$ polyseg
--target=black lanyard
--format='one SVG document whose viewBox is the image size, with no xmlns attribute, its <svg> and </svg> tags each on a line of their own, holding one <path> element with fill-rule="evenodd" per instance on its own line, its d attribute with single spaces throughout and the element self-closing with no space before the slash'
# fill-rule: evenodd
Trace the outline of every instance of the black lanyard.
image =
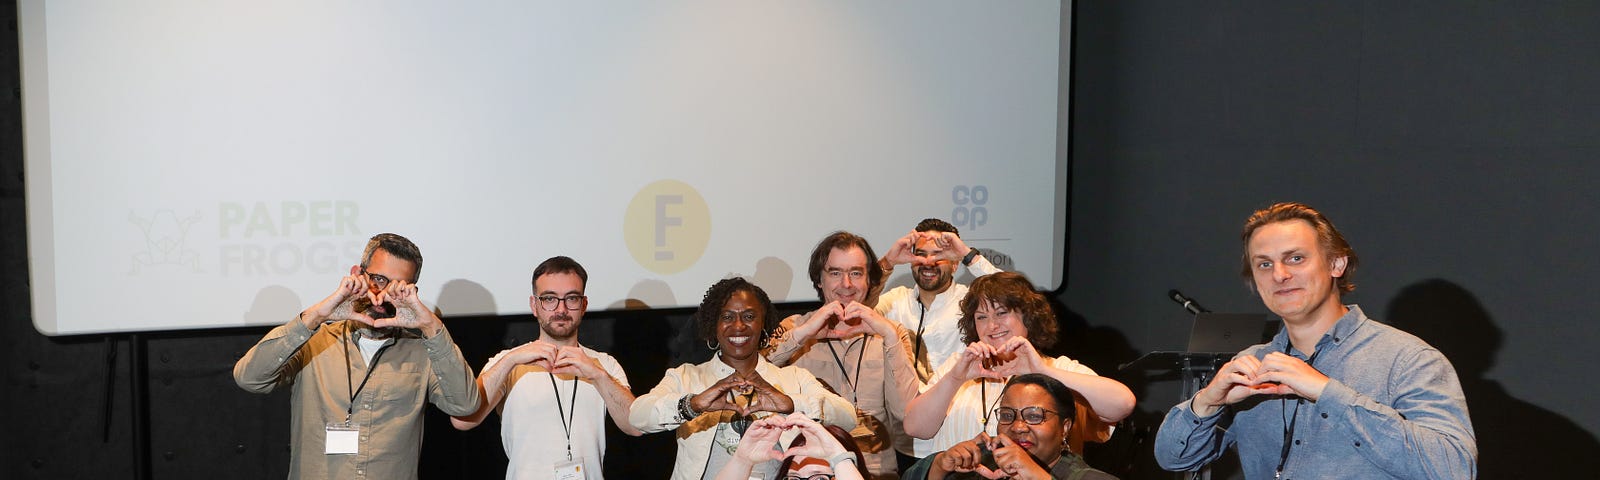
<svg viewBox="0 0 1600 480">
<path fill-rule="evenodd" d="M 371 378 L 376 368 L 377 363 L 381 356 L 392 343 L 386 343 L 380 346 L 367 366 L 367 371 L 359 387 L 354 386 L 350 371 L 353 367 L 349 357 L 349 343 L 354 341 L 351 328 L 347 322 L 346 327 L 346 337 L 343 342 L 344 353 L 347 366 L 346 370 L 347 378 L 347 391 L 350 397 L 347 407 L 347 416 L 344 423 L 348 425 L 352 417 L 356 398 Z"/>
<path fill-rule="evenodd" d="M 981 428 L 986 432 L 990 414 L 994 408 L 987 402 L 986 395 L 986 388 L 988 381 L 981 377 L 976 380 L 980 381 L 980 407 L 984 410 L 981 412 L 982 420 Z M 997 397 L 994 406 L 997 406 L 1001 398 Z M 1006 378 L 1008 382 L 1010 377 Z"/>
<path fill-rule="evenodd" d="M 833 342 L 826 342 L 831 353 L 841 371 L 841 375 L 844 376 L 845 382 L 851 389 L 851 404 L 857 404 L 857 398 L 856 388 L 859 383 L 861 366 L 865 355 L 865 346 L 866 335 L 862 335 L 861 337 L 847 345 L 846 350 L 846 357 L 853 344 L 862 343 L 862 349 L 858 357 L 855 374 L 855 380 L 853 381 L 842 360 L 834 349 Z"/>
<path fill-rule="evenodd" d="M 570 409 L 563 409 L 560 403 L 560 396 L 554 373 L 548 373 L 555 396 L 556 402 L 558 409 L 558 417 L 563 423 L 563 427 L 566 435 L 567 449 L 567 460 L 572 461 L 571 442 L 572 426 L 576 408 L 576 399 L 578 388 L 578 379 L 574 375 L 571 403 Z"/>
<path fill-rule="evenodd" d="M 1300 407 L 1304 402 L 1304 398 L 1298 398 L 1295 406 L 1291 415 L 1292 418 L 1284 420 L 1284 434 L 1283 445 L 1281 451 L 1280 463 L 1278 464 L 1274 478 L 1281 478 L 1293 445 L 1293 435 L 1298 419 L 1298 411 Z M 1325 348 L 1318 348 L 1306 361 L 1308 366 L 1313 366 L 1317 356 L 1325 350 Z M 1286 399 L 1280 399 L 1281 415 L 1283 410 L 1287 412 Z"/>
<path fill-rule="evenodd" d="M 919 297 L 918 302 L 920 309 L 918 325 L 915 338 L 914 352 L 911 359 L 911 363 L 918 368 L 914 368 L 920 380 L 925 382 L 928 379 L 923 377 L 920 360 L 921 354 L 925 340 L 923 336 L 927 306 L 921 302 Z M 932 367 L 930 358 L 930 371 Z"/>
</svg>

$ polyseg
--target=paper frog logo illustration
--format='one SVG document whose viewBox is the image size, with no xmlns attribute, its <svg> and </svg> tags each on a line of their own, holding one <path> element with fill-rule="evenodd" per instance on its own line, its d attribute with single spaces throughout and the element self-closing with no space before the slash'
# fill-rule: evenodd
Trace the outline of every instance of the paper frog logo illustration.
<svg viewBox="0 0 1600 480">
<path fill-rule="evenodd" d="M 151 218 L 144 218 L 131 211 L 128 219 L 143 230 L 145 237 L 145 250 L 134 254 L 130 274 L 138 274 L 142 268 L 163 265 L 173 265 L 186 266 L 193 272 L 198 273 L 202 272 L 198 264 L 199 254 L 186 246 L 185 241 L 190 227 L 201 220 L 201 214 L 197 212 L 180 220 L 172 210 L 159 210 Z"/>
</svg>

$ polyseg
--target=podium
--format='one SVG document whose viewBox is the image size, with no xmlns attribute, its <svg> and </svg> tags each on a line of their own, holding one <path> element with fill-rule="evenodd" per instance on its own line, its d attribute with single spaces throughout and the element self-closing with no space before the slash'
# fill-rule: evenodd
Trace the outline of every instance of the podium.
<svg viewBox="0 0 1600 480">
<path fill-rule="evenodd" d="M 1224 364 L 1233 358 L 1239 352 L 1200 352 L 1156 351 L 1147 353 L 1131 362 L 1120 365 L 1118 371 L 1136 370 L 1169 372 L 1174 370 L 1179 372 L 1182 383 L 1178 402 L 1188 400 L 1208 384 L 1213 373 Z M 1178 479 L 1188 478 L 1210 480 L 1211 470 L 1209 464 L 1193 472 L 1175 472 Z"/>
</svg>

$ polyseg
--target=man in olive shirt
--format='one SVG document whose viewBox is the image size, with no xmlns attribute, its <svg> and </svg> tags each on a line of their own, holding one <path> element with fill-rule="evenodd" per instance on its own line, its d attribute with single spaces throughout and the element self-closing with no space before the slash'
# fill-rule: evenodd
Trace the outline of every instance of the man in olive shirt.
<svg viewBox="0 0 1600 480">
<path fill-rule="evenodd" d="M 272 330 L 234 366 L 234 379 L 243 390 L 264 394 L 283 386 L 291 386 L 291 453 L 290 478 L 415 478 L 422 439 L 424 402 L 431 402 L 450 415 L 468 415 L 475 411 L 480 399 L 474 376 L 440 320 L 421 302 L 415 285 L 423 260 L 415 244 L 400 235 L 386 233 L 373 236 L 365 248 L 360 264 L 343 277 L 332 294 L 287 323 Z"/>
</svg>

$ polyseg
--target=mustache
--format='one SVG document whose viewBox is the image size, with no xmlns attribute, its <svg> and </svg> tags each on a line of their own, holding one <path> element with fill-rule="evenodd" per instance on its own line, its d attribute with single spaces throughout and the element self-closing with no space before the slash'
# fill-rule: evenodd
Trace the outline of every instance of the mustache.
<svg viewBox="0 0 1600 480">
<path fill-rule="evenodd" d="M 376 307 L 381 307 L 381 311 L 374 310 L 374 305 L 369 298 L 362 296 L 354 299 L 352 305 L 354 310 L 366 314 L 375 319 L 392 318 L 396 316 L 396 310 L 392 302 L 385 301 Z"/>
</svg>

